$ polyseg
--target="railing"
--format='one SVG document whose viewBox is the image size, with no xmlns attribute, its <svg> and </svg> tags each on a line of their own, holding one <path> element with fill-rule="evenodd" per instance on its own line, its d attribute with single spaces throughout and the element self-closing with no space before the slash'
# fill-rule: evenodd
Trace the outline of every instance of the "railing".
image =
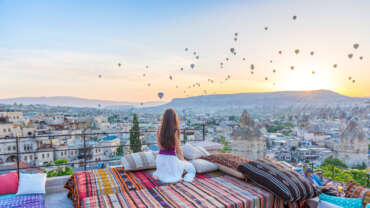
<svg viewBox="0 0 370 208">
<path fill-rule="evenodd" d="M 25 169 L 34 169 L 50 167 L 54 167 L 79 164 L 81 169 L 81 163 L 84 171 L 86 171 L 89 163 L 105 163 L 114 161 L 118 161 L 110 155 L 110 159 L 94 161 L 96 160 L 89 160 L 89 153 L 92 153 L 88 150 L 102 149 L 113 148 L 121 148 L 130 147 L 132 144 L 109 145 L 99 146 L 97 147 L 93 145 L 101 145 L 98 143 L 91 145 L 88 144 L 89 140 L 86 138 L 89 136 L 100 136 L 119 135 L 130 134 L 130 131 L 119 131 L 117 132 L 109 132 L 89 133 L 69 134 L 47 135 L 21 136 L 23 137 L 12 137 L 0 138 L 0 142 L 3 139 L 11 140 L 14 139 L 16 144 L 16 152 L 0 154 L 0 156 L 9 155 L 15 155 L 16 168 L 9 168 L 3 169 L 1 168 L 2 164 L 0 162 L 0 172 L 11 171 L 16 170 L 19 176 L 19 171 Z M 39 159 L 34 156 L 38 153 L 49 153 L 52 151 L 53 153 L 53 164 L 49 164 L 37 165 L 35 161 L 35 165 L 27 167 L 21 167 L 19 163 L 23 160 L 19 156 L 26 154 L 34 154 L 33 159 L 35 160 Z M 22 140 L 29 139 L 36 139 L 39 138 L 47 138 L 49 141 L 49 149 L 53 150 L 44 150 L 37 147 L 38 151 L 20 151 L 20 144 Z M 66 152 L 71 150 L 78 151 L 77 159 L 80 156 L 82 156 L 83 160 L 78 162 L 70 162 L 59 164 L 55 164 L 56 156 L 55 158 L 57 152 Z M 80 137 L 82 140 L 82 148 L 81 144 L 73 146 L 77 146 L 77 148 L 69 148 L 66 146 L 56 146 L 53 144 L 53 140 L 59 137 Z M 187 141 L 205 141 L 206 135 L 206 125 L 201 123 L 201 128 L 189 128 L 181 129 L 181 134 L 184 135 L 188 134 L 190 132 L 194 132 L 201 131 L 201 139 L 197 139 L 189 140 Z M 158 131 L 150 130 L 139 130 L 139 134 L 143 133 L 152 134 L 156 133 Z M 157 143 L 155 142 L 143 143 L 141 140 L 141 145 L 153 145 Z M 55 149 L 59 147 L 67 147 L 62 149 Z M 60 141 L 66 140 L 68 138 L 64 138 Z M 122 138 L 116 137 L 120 139 Z"/>
</svg>

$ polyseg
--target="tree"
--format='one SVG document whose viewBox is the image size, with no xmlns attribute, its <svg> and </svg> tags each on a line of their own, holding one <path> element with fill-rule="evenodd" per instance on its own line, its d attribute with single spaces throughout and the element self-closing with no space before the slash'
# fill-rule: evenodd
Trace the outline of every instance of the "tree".
<svg viewBox="0 0 370 208">
<path fill-rule="evenodd" d="M 134 153 L 137 152 L 141 152 L 141 144 L 140 135 L 140 131 L 137 114 L 134 114 L 133 117 L 133 125 L 130 130 L 130 148 Z"/>
<path fill-rule="evenodd" d="M 346 169 L 347 167 L 347 165 L 339 159 L 337 158 L 335 158 L 331 156 L 327 158 L 326 158 L 321 165 L 324 166 L 333 166 L 337 168 Z"/>
</svg>

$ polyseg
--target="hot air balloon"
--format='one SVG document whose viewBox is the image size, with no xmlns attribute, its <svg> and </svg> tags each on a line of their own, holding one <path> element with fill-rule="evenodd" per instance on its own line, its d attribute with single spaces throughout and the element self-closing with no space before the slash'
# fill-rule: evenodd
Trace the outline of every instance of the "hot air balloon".
<svg viewBox="0 0 370 208">
<path fill-rule="evenodd" d="M 229 61 L 229 58 L 224 59 L 227 61 Z"/>
<path fill-rule="evenodd" d="M 312 71 L 313 76 L 315 73 L 315 71 Z"/>
<path fill-rule="evenodd" d="M 274 61 L 270 60 L 270 64 L 271 63 Z"/>
<path fill-rule="evenodd" d="M 188 51 L 188 48 L 185 48 L 185 51 Z"/>
<path fill-rule="evenodd" d="M 268 79 L 268 77 L 265 77 L 266 82 Z"/>
<path fill-rule="evenodd" d="M 353 80 L 352 79 L 352 83 L 355 83 L 357 81 Z"/>
<path fill-rule="evenodd" d="M 254 70 L 255 66 L 254 68 L 254 64 L 251 64 L 250 67 L 251 70 Z"/>
<path fill-rule="evenodd" d="M 311 51 L 310 54 L 312 57 L 314 55 L 314 51 Z"/>
<path fill-rule="evenodd" d="M 199 59 L 199 56 L 194 57 L 197 59 Z"/>
<path fill-rule="evenodd" d="M 236 42 L 238 40 L 237 37 L 234 37 L 234 41 Z"/>
<path fill-rule="evenodd" d="M 169 79 L 172 80 L 172 76 L 170 74 Z"/>
<path fill-rule="evenodd" d="M 253 71 L 250 72 L 253 76 L 254 72 Z"/>
<path fill-rule="evenodd" d="M 234 48 L 230 48 L 230 52 L 233 53 L 235 53 L 235 49 Z"/>
<path fill-rule="evenodd" d="M 336 68 L 337 68 L 337 64 L 334 64 L 333 67 Z"/>
<path fill-rule="evenodd" d="M 140 105 L 143 106 L 143 102 L 141 102 Z"/>
<path fill-rule="evenodd" d="M 118 63 L 118 67 L 121 67 L 121 63 Z"/>
<path fill-rule="evenodd" d="M 353 54 L 348 54 L 348 58 L 351 59 L 353 56 Z"/>
<path fill-rule="evenodd" d="M 97 76 L 100 78 L 102 78 L 102 75 L 100 74 Z"/>
<path fill-rule="evenodd" d="M 148 69 L 149 67 L 147 64 L 145 68 Z"/>
<path fill-rule="evenodd" d="M 268 27 L 264 27 L 264 30 L 267 31 L 268 29 Z"/>
<path fill-rule="evenodd" d="M 178 88 L 177 84 L 176 87 L 177 88 Z"/>
<path fill-rule="evenodd" d="M 363 57 L 361 56 L 358 58 L 361 60 L 363 60 Z"/>
<path fill-rule="evenodd" d="M 294 66 L 291 66 L 290 69 L 293 70 L 294 70 Z"/>
<path fill-rule="evenodd" d="M 295 49 L 295 51 L 294 51 L 296 55 L 298 55 L 300 51 L 299 49 Z"/>
<path fill-rule="evenodd" d="M 152 85 L 149 83 L 146 85 L 149 87 Z"/>
<path fill-rule="evenodd" d="M 282 53 L 281 49 L 280 51 L 277 52 L 281 55 Z"/>
<path fill-rule="evenodd" d="M 195 66 L 195 64 L 190 64 L 190 67 L 193 69 Z"/>
<path fill-rule="evenodd" d="M 297 18 L 297 16 L 295 15 L 291 18 L 294 20 L 298 19 Z"/>
<path fill-rule="evenodd" d="M 360 44 L 357 43 L 353 44 L 353 48 L 356 49 L 360 48 L 359 47 L 359 45 Z"/>
<path fill-rule="evenodd" d="M 353 77 L 348 77 L 349 80 L 353 79 L 351 78 Z"/>
<path fill-rule="evenodd" d="M 159 92 L 158 95 L 159 98 L 162 99 L 164 95 L 164 93 L 163 92 Z"/>
<path fill-rule="evenodd" d="M 193 51 L 193 55 L 196 55 L 198 53 L 194 52 Z"/>
<path fill-rule="evenodd" d="M 276 71 L 277 70 L 273 69 L 273 73 L 276 73 Z"/>
<path fill-rule="evenodd" d="M 181 67 L 180 70 L 183 71 L 183 67 Z"/>
<path fill-rule="evenodd" d="M 143 76 L 144 77 L 147 75 L 144 73 Z"/>
<path fill-rule="evenodd" d="M 238 36 L 238 33 L 234 33 L 234 36 Z"/>
<path fill-rule="evenodd" d="M 99 109 L 101 106 L 101 104 L 98 104 Z"/>
<path fill-rule="evenodd" d="M 243 57 L 242 60 L 245 61 L 247 59 Z"/>
</svg>

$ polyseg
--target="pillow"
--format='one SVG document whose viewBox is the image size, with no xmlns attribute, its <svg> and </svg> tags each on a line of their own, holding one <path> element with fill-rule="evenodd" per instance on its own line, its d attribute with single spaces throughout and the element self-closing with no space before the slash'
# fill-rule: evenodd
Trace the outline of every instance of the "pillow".
<svg viewBox="0 0 370 208">
<path fill-rule="evenodd" d="M 43 173 L 35 174 L 28 174 L 20 173 L 18 189 L 17 195 L 20 194 L 37 194 L 37 193 L 41 194 L 45 194 L 45 188 L 46 178 L 47 174 Z"/>
<path fill-rule="evenodd" d="M 2 175 L 0 175 L 0 195 L 10 194 L 14 194 L 17 193 L 18 185 L 18 176 L 17 172 L 12 172 Z"/>
<path fill-rule="evenodd" d="M 250 161 L 247 158 L 243 157 L 230 153 L 217 153 L 219 154 L 214 154 L 207 156 L 202 157 L 202 159 L 208 160 L 208 161 L 220 164 L 227 167 L 237 170 L 238 166 L 239 166 Z"/>
<path fill-rule="evenodd" d="M 185 158 L 189 160 L 198 159 L 204 156 L 208 156 L 209 154 L 207 150 L 206 150 L 202 147 L 196 146 L 189 143 L 186 144 L 182 146 L 182 151 Z"/>
<path fill-rule="evenodd" d="M 156 160 L 157 152 L 150 151 L 148 152 L 141 152 L 128 154 L 121 158 L 121 163 L 125 170 L 128 171 L 143 170 L 148 169 L 152 169 L 156 167 Z"/>
<path fill-rule="evenodd" d="M 243 175 L 244 174 L 236 170 L 220 164 L 218 164 L 218 169 L 223 172 L 227 174 L 235 177 L 241 179 L 245 179 L 245 176 Z"/>
<path fill-rule="evenodd" d="M 192 142 L 190 143 L 194 145 L 195 146 L 202 147 L 209 152 L 217 152 L 219 150 L 223 149 L 223 145 L 215 142 L 206 141 L 202 141 L 200 142 Z"/>
<path fill-rule="evenodd" d="M 218 169 L 218 165 L 214 163 L 210 162 L 206 160 L 200 159 L 195 159 L 190 161 L 193 165 L 195 168 L 197 173 L 203 173 L 215 171 Z"/>
<path fill-rule="evenodd" d="M 317 208 L 342 208 L 342 207 L 328 202 L 322 201 L 320 201 Z"/>
<path fill-rule="evenodd" d="M 347 183 L 346 184 L 346 188 L 347 186 L 345 193 L 345 197 L 350 198 L 362 198 L 364 204 L 369 203 L 370 203 L 370 189 L 366 188 L 356 184 L 349 182 Z"/>
<path fill-rule="evenodd" d="M 361 208 L 363 207 L 362 200 L 361 198 L 345 198 L 333 196 L 328 195 L 324 194 L 320 194 L 319 198 L 321 202 L 322 201 L 328 202 L 332 204 L 337 205 L 344 208 Z"/>
<path fill-rule="evenodd" d="M 239 166 L 238 170 L 243 173 L 246 177 L 254 182 L 259 186 L 269 191 L 279 198 L 286 201 L 290 202 L 294 202 L 311 198 L 317 196 L 317 192 L 312 184 L 301 175 L 292 170 L 280 165 L 276 165 L 277 161 L 266 160 L 262 159 L 263 160 L 251 161 Z"/>
</svg>

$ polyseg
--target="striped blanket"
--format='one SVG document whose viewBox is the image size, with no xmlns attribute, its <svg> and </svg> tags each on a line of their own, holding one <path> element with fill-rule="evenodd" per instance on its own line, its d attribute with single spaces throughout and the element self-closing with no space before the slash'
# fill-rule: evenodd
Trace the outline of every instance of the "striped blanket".
<svg viewBox="0 0 370 208">
<path fill-rule="evenodd" d="M 153 170 L 140 171 L 134 172 L 125 171 L 122 167 L 116 168 L 98 169 L 74 173 L 64 186 L 69 190 L 68 198 L 73 199 L 74 207 L 80 207 L 80 202 L 87 197 L 103 195 L 108 194 L 116 194 L 145 189 L 149 188 L 153 188 L 164 185 L 159 180 L 155 180 L 152 176 Z M 214 173 L 206 174 L 197 174 L 196 180 L 214 177 L 222 175 L 219 171 Z"/>
<path fill-rule="evenodd" d="M 26 195 L 16 195 L 9 197 L 0 199 L 0 208 L 43 208 L 45 207 L 44 196 L 43 194 L 28 194 Z"/>
<path fill-rule="evenodd" d="M 229 176 L 221 176 L 219 177 L 208 178 L 204 180 L 196 180 L 191 183 L 178 183 L 139 190 L 135 190 L 123 193 L 115 194 L 108 194 L 90 197 L 85 198 L 82 203 L 82 207 L 86 208 L 135 207 L 163 207 L 168 208 L 185 207 L 189 208 L 204 207 L 236 207 L 259 208 L 269 208 L 273 207 L 273 196 L 269 193 L 263 190 L 245 182 Z"/>
</svg>

